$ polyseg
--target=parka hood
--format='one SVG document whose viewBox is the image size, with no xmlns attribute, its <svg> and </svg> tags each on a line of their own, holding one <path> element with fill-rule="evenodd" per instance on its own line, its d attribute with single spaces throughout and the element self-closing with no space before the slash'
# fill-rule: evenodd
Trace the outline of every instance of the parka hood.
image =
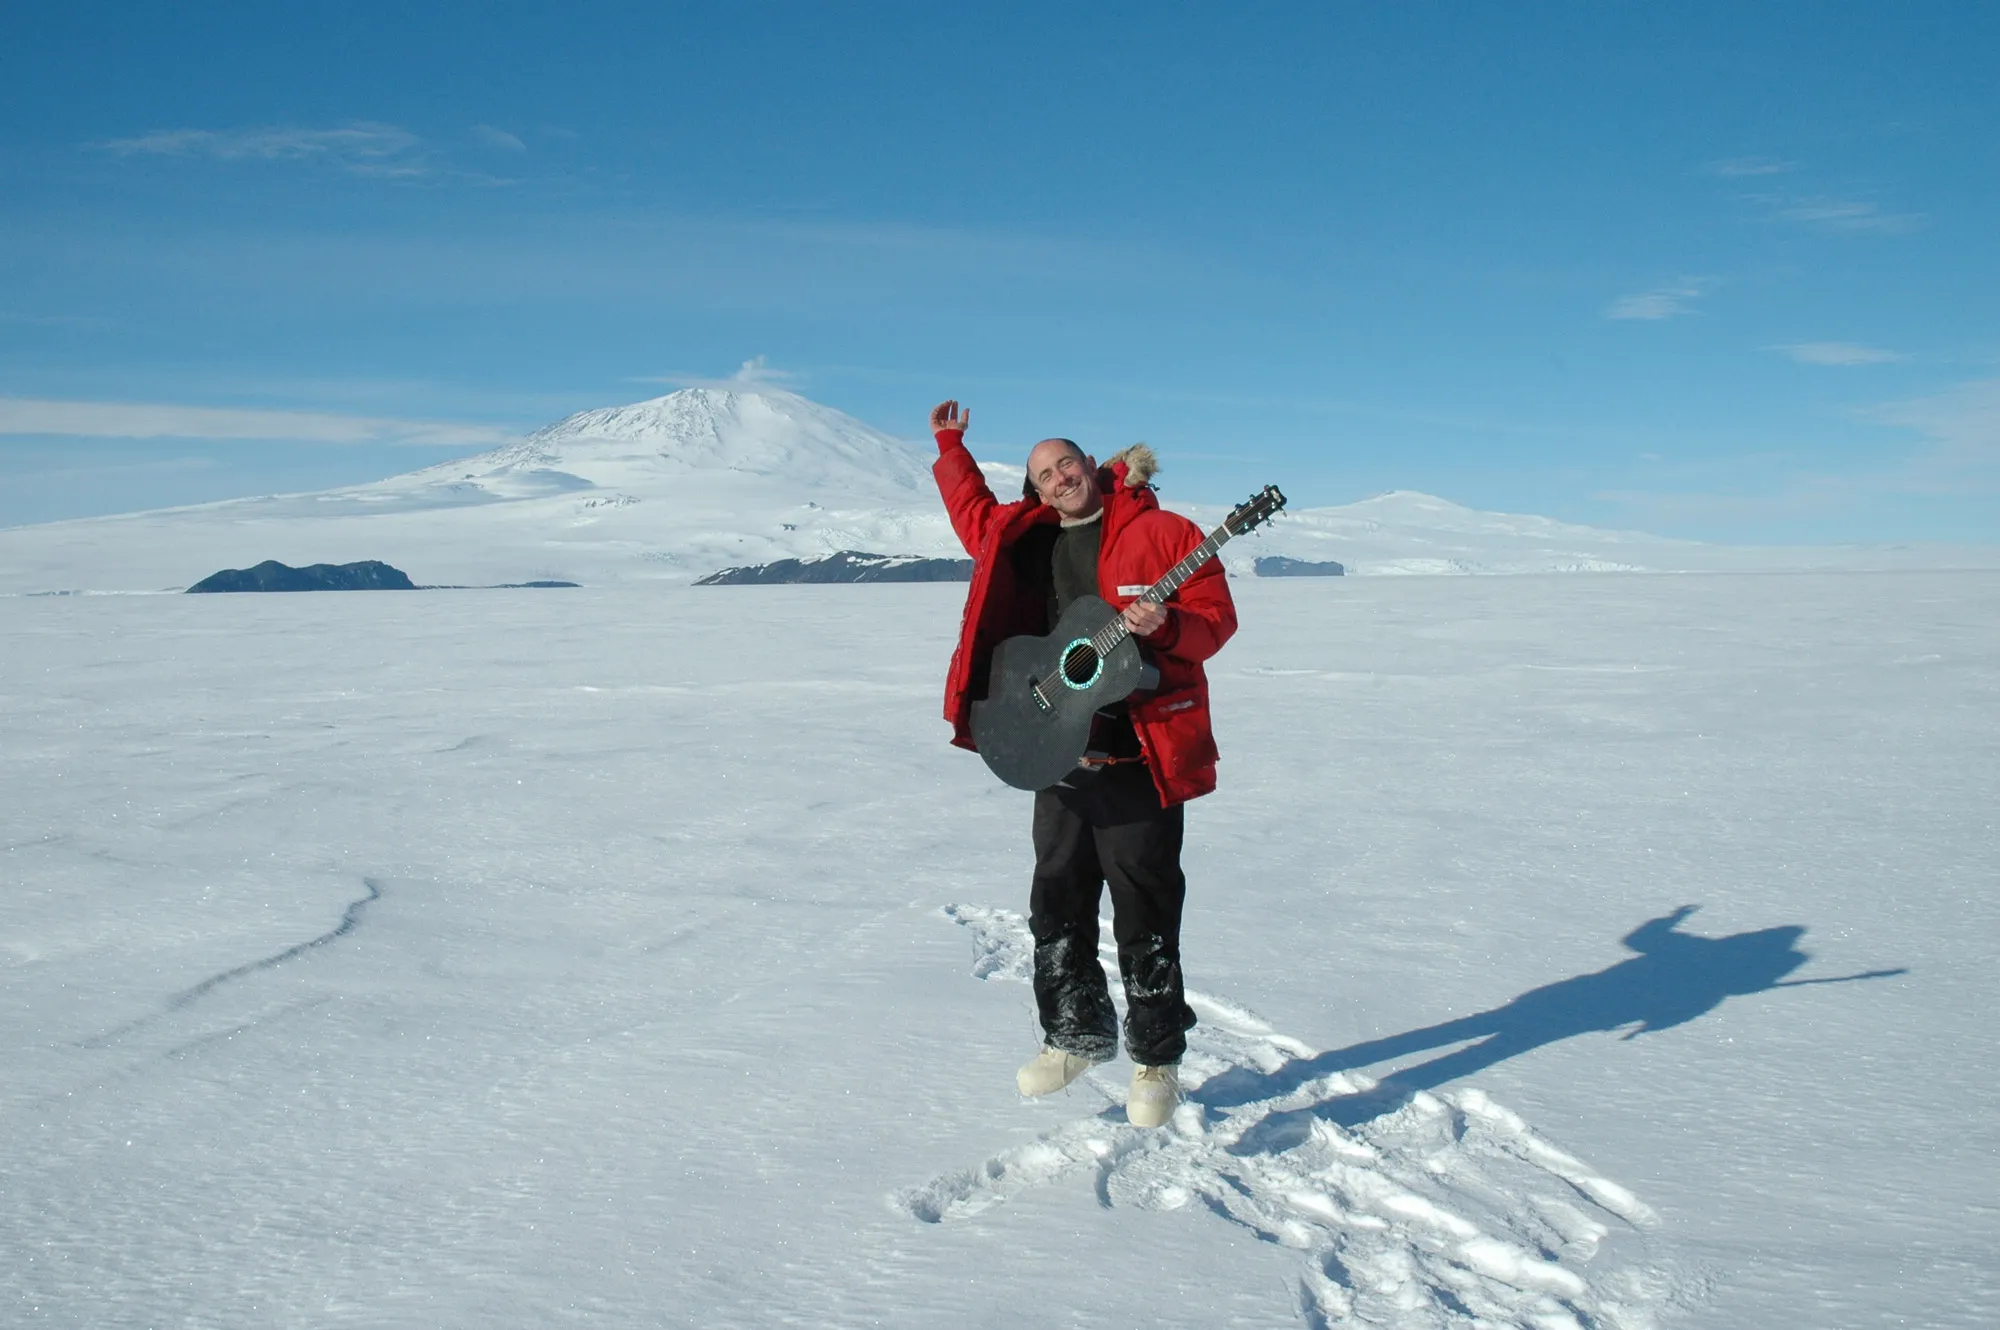
<svg viewBox="0 0 2000 1330">
<path fill-rule="evenodd" d="M 1108 495 L 1121 488 L 1138 491 L 1147 489 L 1160 468 L 1154 451 L 1145 443 L 1136 443 L 1115 454 L 1097 468 L 1096 479 L 1099 492 Z M 1031 479 L 1023 482 L 1023 498 L 1038 503 L 1040 498 Z"/>
<path fill-rule="evenodd" d="M 1112 485 L 1120 484 L 1135 489 L 1148 486 L 1152 477 L 1158 473 L 1159 468 L 1155 452 L 1145 443 L 1136 443 L 1112 456 L 1100 469 L 1100 488 L 1110 488 L 1104 484 L 1104 473 L 1110 473 Z"/>
</svg>

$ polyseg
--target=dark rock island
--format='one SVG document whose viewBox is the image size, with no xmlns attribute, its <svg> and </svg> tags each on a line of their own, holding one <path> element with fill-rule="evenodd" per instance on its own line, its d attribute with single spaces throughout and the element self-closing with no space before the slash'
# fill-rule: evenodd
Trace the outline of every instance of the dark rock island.
<svg viewBox="0 0 2000 1330">
<path fill-rule="evenodd" d="M 246 570 L 221 570 L 187 589 L 189 593 L 323 591 L 330 590 L 427 590 L 566 588 L 580 585 L 573 581 L 541 580 L 479 587 L 414 584 L 405 573 L 383 562 L 371 560 L 338 565 L 317 564 L 297 569 L 272 559 Z"/>
<path fill-rule="evenodd" d="M 1295 559 L 1284 556 L 1265 556 L 1255 559 L 1254 567 L 1256 575 L 1261 578 L 1343 576 L 1345 571 L 1342 564 L 1332 561 L 1315 562 Z"/>
<path fill-rule="evenodd" d="M 337 590 L 412 590 L 418 588 L 405 573 L 383 562 L 371 560 L 339 565 L 321 564 L 295 568 L 274 560 L 267 560 L 249 569 L 220 571 L 188 588 L 189 593 L 324 591 Z"/>
<path fill-rule="evenodd" d="M 785 559 L 762 565 L 725 568 L 698 580 L 696 586 L 854 583 L 873 582 L 965 582 L 971 580 L 972 560 L 883 555 L 854 551 L 841 551 L 805 559 Z"/>
</svg>

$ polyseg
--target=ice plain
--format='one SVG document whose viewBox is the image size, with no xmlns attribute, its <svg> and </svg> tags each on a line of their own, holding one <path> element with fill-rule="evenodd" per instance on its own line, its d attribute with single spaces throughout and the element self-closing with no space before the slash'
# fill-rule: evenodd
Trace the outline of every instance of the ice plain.
<svg viewBox="0 0 2000 1330">
<path fill-rule="evenodd" d="M 2000 794 L 2000 574 L 1876 572 L 1236 581 L 1244 629 L 1213 666 L 1223 788 L 1191 808 L 1186 966 L 1200 1006 L 1193 1101 L 1172 1130 L 1141 1139 L 1118 1121 L 1122 1063 L 1047 1102 L 1022 1103 L 1010 1077 L 1035 1040 L 1012 912 L 1025 908 L 1027 803 L 946 742 L 938 698 L 962 587 L 712 588 L 644 582 L 570 591 L 218 597 L 12 597 L 0 602 L 0 1029 L 9 1073 L 0 1084 L 0 1322 L 52 1326 L 926 1325 L 1984 1327 L 2000 1321 L 1999 1080 L 1992 1057 L 1995 803 Z"/>
</svg>

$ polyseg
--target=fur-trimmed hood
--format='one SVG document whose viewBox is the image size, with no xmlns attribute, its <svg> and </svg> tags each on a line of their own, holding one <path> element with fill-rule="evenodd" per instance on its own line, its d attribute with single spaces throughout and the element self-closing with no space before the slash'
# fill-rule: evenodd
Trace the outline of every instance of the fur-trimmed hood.
<svg viewBox="0 0 2000 1330">
<path fill-rule="evenodd" d="M 1137 489 L 1148 485 L 1159 469 L 1156 455 L 1146 443 L 1135 443 L 1114 455 L 1100 467 L 1100 476 L 1108 470 L 1114 483 L 1122 483 L 1127 487 Z"/>
<path fill-rule="evenodd" d="M 1100 464 L 1096 474 L 1099 491 L 1108 494 L 1121 485 L 1134 490 L 1145 488 L 1160 470 L 1155 452 L 1144 442 L 1128 446 Z M 1024 479 L 1022 493 L 1023 499 L 1040 500 L 1032 479 Z"/>
</svg>

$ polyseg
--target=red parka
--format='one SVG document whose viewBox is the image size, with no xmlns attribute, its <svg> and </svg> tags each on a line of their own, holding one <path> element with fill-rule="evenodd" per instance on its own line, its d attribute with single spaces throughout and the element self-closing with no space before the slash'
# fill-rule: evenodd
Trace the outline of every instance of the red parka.
<svg viewBox="0 0 2000 1330">
<path fill-rule="evenodd" d="M 1017 584 L 1006 551 L 1035 525 L 1060 521 L 1058 513 L 1034 497 L 1002 505 L 995 497 L 957 429 L 937 432 L 940 455 L 933 471 L 955 532 L 974 561 L 973 577 L 946 687 L 944 716 L 954 726 L 953 744 L 974 750 L 970 727 L 971 703 L 983 691 L 994 646 L 1012 635 L 1046 633 L 1046 601 Z M 1167 626 L 1140 641 L 1161 674 L 1156 690 L 1133 695 L 1129 710 L 1150 771 L 1164 804 L 1185 802 L 1215 789 L 1217 750 L 1212 733 L 1204 661 L 1218 651 L 1236 631 L 1235 611 L 1221 564 L 1212 560 L 1167 602 Z M 1097 477 L 1104 510 L 1097 578 L 1100 598 L 1124 608 L 1203 540 L 1205 533 L 1185 518 L 1160 508 L 1153 491 L 1131 475 L 1125 462 L 1115 458 Z"/>
</svg>

